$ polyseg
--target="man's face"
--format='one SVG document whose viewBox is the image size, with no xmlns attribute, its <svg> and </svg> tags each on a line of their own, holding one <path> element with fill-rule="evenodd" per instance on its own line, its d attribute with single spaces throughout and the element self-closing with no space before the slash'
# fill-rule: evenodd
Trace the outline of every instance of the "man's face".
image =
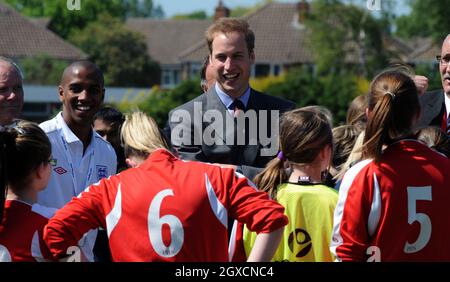
<svg viewBox="0 0 450 282">
<path fill-rule="evenodd" d="M 446 65 L 441 63 L 439 64 L 440 74 L 441 74 L 442 86 L 445 93 L 450 97 L 450 64 Z M 447 37 L 442 46 L 441 53 L 442 60 L 443 59 L 448 61 L 450 58 L 450 37 Z"/>
<path fill-rule="evenodd" d="M 117 150 L 117 149 L 121 150 L 120 145 L 119 125 L 118 121 L 117 123 L 110 123 L 102 119 L 98 119 L 94 120 L 94 129 L 103 139 L 107 141 Z"/>
<path fill-rule="evenodd" d="M 14 67 L 6 63 L 0 63 L 0 125 L 6 125 L 12 123 L 13 119 L 18 118 L 21 113 L 24 101 L 24 95 L 22 85 L 22 79 L 20 75 Z"/>
<path fill-rule="evenodd" d="M 238 32 L 225 33 L 216 33 L 212 45 L 211 64 L 216 73 L 216 79 L 221 89 L 227 94 L 232 97 L 237 98 L 243 95 L 249 84 L 250 71 L 251 66 L 254 62 L 254 53 L 249 54 L 244 35 Z"/>
<path fill-rule="evenodd" d="M 60 100 L 63 104 L 63 115 L 64 119 L 68 125 L 88 125 L 92 124 L 93 117 L 100 107 L 103 101 L 104 95 L 104 90 L 102 80 L 100 74 L 93 68 L 89 68 L 81 66 L 75 66 L 65 75 L 59 88 L 59 94 Z"/>
</svg>

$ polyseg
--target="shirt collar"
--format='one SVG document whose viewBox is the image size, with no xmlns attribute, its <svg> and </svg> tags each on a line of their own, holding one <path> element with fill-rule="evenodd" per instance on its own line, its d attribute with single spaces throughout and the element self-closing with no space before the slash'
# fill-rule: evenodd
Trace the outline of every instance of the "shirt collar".
<svg viewBox="0 0 450 282">
<path fill-rule="evenodd" d="M 82 141 L 73 133 L 64 120 L 63 116 L 61 111 L 56 117 L 58 125 L 58 128 L 61 129 L 63 138 L 65 139 L 67 143 L 71 143 L 80 142 Z M 91 133 L 91 142 L 89 143 L 92 143 L 95 137 L 94 132 L 94 130 L 92 130 Z"/>
<path fill-rule="evenodd" d="M 217 94 L 219 98 L 228 110 L 232 103 L 233 103 L 234 99 L 235 98 L 231 97 L 221 90 L 218 84 L 219 83 L 215 83 L 215 87 L 214 85 Z M 247 107 L 250 96 L 250 87 L 248 87 L 242 96 L 241 96 L 238 98 L 244 105 L 246 109 Z"/>
</svg>

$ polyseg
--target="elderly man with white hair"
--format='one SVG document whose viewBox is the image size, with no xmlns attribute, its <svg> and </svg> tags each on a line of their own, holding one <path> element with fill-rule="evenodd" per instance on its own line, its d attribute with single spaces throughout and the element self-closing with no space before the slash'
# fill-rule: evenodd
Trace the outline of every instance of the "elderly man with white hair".
<svg viewBox="0 0 450 282">
<path fill-rule="evenodd" d="M 14 119 L 18 119 L 21 113 L 24 101 L 24 96 L 22 84 L 23 79 L 22 74 L 20 70 L 16 64 L 10 59 L 5 57 L 0 56 L 0 126 L 5 126 L 13 123 Z"/>
</svg>

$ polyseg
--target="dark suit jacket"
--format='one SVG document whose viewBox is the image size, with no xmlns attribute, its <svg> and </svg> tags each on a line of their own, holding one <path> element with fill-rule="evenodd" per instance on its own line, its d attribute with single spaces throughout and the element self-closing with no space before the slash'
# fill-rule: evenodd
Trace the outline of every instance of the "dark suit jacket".
<svg viewBox="0 0 450 282">
<path fill-rule="evenodd" d="M 442 124 L 442 118 L 445 112 L 445 105 L 444 94 L 443 90 L 437 90 L 433 91 L 427 92 L 420 97 L 421 111 L 421 116 L 418 123 L 418 128 L 429 126 L 436 126 L 440 128 Z"/>
<path fill-rule="evenodd" d="M 275 151 L 278 151 L 278 144 L 261 144 L 260 133 L 260 129 L 265 128 L 267 133 L 262 134 L 264 139 L 266 135 L 271 137 L 271 117 L 270 110 L 278 110 L 280 114 L 284 112 L 295 108 L 295 104 L 289 101 L 261 93 L 251 89 L 250 97 L 248 103 L 246 111 L 255 110 L 258 122 L 257 131 L 257 138 L 251 142 L 241 146 L 230 144 L 225 140 L 232 140 L 235 133 L 235 121 L 221 101 L 216 92 L 214 87 L 211 87 L 209 91 L 182 105 L 173 110 L 169 114 L 169 124 L 171 132 L 171 140 L 173 145 L 180 155 L 182 159 L 214 163 L 231 164 L 241 166 L 242 171 L 245 176 L 251 179 L 264 168 L 267 163 L 275 156 L 276 152 L 268 156 L 261 155 L 261 150 L 271 148 L 271 146 L 277 146 Z M 213 125 L 218 126 L 221 130 L 216 131 L 214 135 L 214 142 L 205 142 L 204 138 L 197 139 L 196 143 L 193 135 L 202 136 L 205 131 L 209 134 L 208 127 L 212 128 Z M 208 114 L 202 119 L 206 111 L 213 114 L 220 114 L 220 120 L 207 120 Z M 266 121 L 261 121 L 261 110 L 268 110 L 268 117 Z M 181 128 L 183 131 L 183 137 L 186 132 L 189 138 L 181 140 L 178 137 Z M 246 128 L 247 133 L 255 128 Z M 187 114 L 190 118 L 185 118 Z"/>
</svg>

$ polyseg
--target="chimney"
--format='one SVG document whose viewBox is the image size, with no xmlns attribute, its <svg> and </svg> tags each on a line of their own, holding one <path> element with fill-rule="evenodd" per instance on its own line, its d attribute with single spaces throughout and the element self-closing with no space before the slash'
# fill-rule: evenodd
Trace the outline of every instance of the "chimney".
<svg viewBox="0 0 450 282">
<path fill-rule="evenodd" d="M 310 7 L 309 3 L 304 0 L 301 0 L 303 1 L 297 3 L 298 19 L 299 23 L 303 24 L 306 18 L 309 13 L 310 9 Z"/>
<path fill-rule="evenodd" d="M 222 0 L 219 0 L 218 6 L 215 9 L 214 21 L 216 21 L 220 18 L 225 17 L 229 17 L 230 15 L 230 10 L 226 7 L 223 4 Z"/>
</svg>

